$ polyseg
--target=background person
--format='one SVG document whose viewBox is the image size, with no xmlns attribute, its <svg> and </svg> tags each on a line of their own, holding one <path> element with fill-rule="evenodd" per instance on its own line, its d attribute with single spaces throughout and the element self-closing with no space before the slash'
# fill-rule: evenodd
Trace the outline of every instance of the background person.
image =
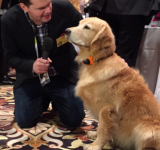
<svg viewBox="0 0 160 150">
<path fill-rule="evenodd" d="M 8 75 L 9 69 L 9 67 L 4 60 L 4 54 L 2 46 L 2 41 L 0 36 L 0 84 L 5 85 L 13 85 L 15 80 L 11 79 Z M 9 8 L 18 3 L 19 3 L 18 0 L 0 0 L 0 32 L 1 30 L 1 17 Z M 1 31 L 0 33 L 1 35 Z"/>
<path fill-rule="evenodd" d="M 116 39 L 116 53 L 123 58 L 127 62 L 130 67 L 135 67 L 137 57 L 139 48 L 143 34 L 145 25 L 147 25 L 150 23 L 152 16 L 158 12 L 158 4 L 156 0 L 105 0 L 90 0 L 92 1 L 89 6 L 89 16 L 92 17 L 96 16 L 108 22 L 111 27 Z"/>
</svg>

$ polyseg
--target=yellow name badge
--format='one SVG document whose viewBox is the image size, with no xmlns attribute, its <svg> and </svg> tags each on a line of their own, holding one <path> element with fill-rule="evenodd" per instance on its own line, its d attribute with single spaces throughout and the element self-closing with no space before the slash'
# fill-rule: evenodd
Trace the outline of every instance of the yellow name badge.
<svg viewBox="0 0 160 150">
<path fill-rule="evenodd" d="M 63 45 L 68 42 L 66 38 L 65 37 L 65 33 L 64 35 L 60 37 L 57 39 L 56 38 L 57 46 L 58 47 L 59 47 Z"/>
</svg>

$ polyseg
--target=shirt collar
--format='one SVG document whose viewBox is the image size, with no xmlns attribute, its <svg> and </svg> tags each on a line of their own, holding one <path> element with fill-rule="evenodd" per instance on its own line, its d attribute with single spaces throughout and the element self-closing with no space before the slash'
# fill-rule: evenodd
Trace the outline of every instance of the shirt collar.
<svg viewBox="0 0 160 150">
<path fill-rule="evenodd" d="M 45 26 L 45 24 L 48 24 L 46 23 L 42 23 L 42 25 L 37 25 L 32 21 L 31 20 L 29 17 L 28 13 L 24 12 L 26 17 L 30 24 L 32 24 L 38 28 L 41 28 Z"/>
</svg>

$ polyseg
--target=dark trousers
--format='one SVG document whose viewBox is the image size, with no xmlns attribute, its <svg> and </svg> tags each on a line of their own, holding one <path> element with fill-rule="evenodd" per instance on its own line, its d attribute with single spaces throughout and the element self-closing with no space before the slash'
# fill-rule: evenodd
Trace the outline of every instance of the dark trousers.
<svg viewBox="0 0 160 150">
<path fill-rule="evenodd" d="M 99 18 L 104 20 L 107 21 L 111 28 L 115 36 L 116 44 L 116 53 L 120 56 L 127 62 L 130 67 L 135 67 L 137 57 L 139 48 L 141 41 L 143 35 L 144 29 L 145 24 L 143 16 L 139 15 L 118 15 L 101 12 L 98 15 Z"/>
<path fill-rule="evenodd" d="M 4 76 L 7 76 L 8 74 L 9 68 L 7 64 L 5 63 L 4 58 L 0 56 L 0 80 L 2 80 Z M 0 53 L 0 55 L 4 55 L 2 54 Z"/>
<path fill-rule="evenodd" d="M 61 121 L 65 124 L 71 127 L 76 127 L 80 126 L 82 121 L 85 116 L 83 105 L 82 101 L 78 98 L 74 96 L 74 91 L 75 85 L 64 79 L 58 75 L 52 78 L 50 83 L 44 87 L 40 86 L 39 79 L 33 79 L 32 82 L 28 82 L 28 84 L 25 84 L 20 87 L 16 89 L 14 89 L 15 103 L 15 118 L 18 124 L 21 128 L 27 128 L 35 126 L 39 120 L 40 117 L 44 110 L 44 106 L 47 106 L 48 101 L 49 100 L 45 99 L 46 95 L 51 99 L 56 106 L 58 110 Z"/>
<path fill-rule="evenodd" d="M 8 74 L 9 68 L 4 59 L 4 57 L 3 54 L 4 56 L 3 52 L 4 54 L 2 46 L 1 33 L 1 14 L 0 16 L 0 80 L 5 76 Z"/>
</svg>

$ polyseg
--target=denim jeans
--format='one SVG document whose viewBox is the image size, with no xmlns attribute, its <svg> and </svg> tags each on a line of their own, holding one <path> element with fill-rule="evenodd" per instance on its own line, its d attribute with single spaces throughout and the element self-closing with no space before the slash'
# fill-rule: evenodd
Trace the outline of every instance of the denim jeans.
<svg viewBox="0 0 160 150">
<path fill-rule="evenodd" d="M 65 124 L 71 127 L 76 127 L 80 126 L 82 121 L 85 116 L 84 110 L 83 103 L 80 99 L 80 98 L 74 96 L 74 92 L 75 84 L 72 83 L 64 79 L 58 75 L 53 77 L 52 76 L 51 82 L 45 86 L 43 88 L 41 85 L 38 79 L 32 79 L 27 83 L 18 88 L 14 89 L 15 103 L 15 117 L 16 121 L 21 128 L 27 128 L 35 126 L 39 120 L 40 117 L 43 112 L 45 103 L 48 103 L 48 100 L 45 99 L 46 95 L 51 99 L 56 106 L 58 110 L 61 121 Z"/>
</svg>

